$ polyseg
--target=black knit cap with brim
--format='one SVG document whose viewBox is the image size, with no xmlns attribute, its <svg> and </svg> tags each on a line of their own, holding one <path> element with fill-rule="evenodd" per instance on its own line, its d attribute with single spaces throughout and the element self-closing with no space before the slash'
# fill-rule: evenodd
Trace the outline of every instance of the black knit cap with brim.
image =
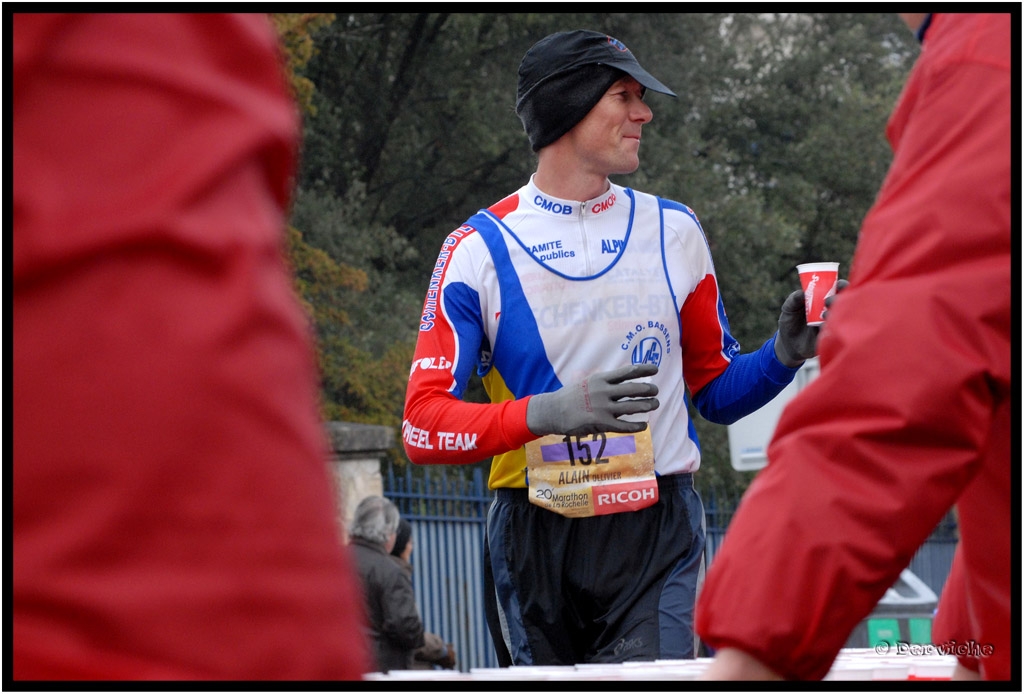
<svg viewBox="0 0 1024 694">
<path fill-rule="evenodd" d="M 554 33 L 542 39 L 527 51 L 519 66 L 516 111 L 522 121 L 535 152 L 557 140 L 584 118 L 612 84 L 625 75 L 630 75 L 645 88 L 675 97 L 675 93 L 645 70 L 623 43 L 603 33 L 585 30 Z"/>
</svg>

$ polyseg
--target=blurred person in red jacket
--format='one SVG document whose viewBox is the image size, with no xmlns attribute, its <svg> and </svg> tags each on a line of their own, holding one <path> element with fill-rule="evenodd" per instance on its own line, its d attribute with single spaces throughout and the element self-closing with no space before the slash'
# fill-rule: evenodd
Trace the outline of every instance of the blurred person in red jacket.
<svg viewBox="0 0 1024 694">
<path fill-rule="evenodd" d="M 697 606 L 697 631 L 718 653 L 704 675 L 709 679 L 821 679 L 858 621 L 867 616 L 950 507 L 956 505 L 960 527 L 959 568 L 952 572 L 939 603 L 937 634 L 975 641 L 980 658 L 961 658 L 961 669 L 975 667 L 983 680 L 1008 680 L 1018 652 L 1011 634 L 1011 529 L 1019 520 L 1011 511 L 1011 341 L 1019 332 L 1011 330 L 1011 31 L 1009 14 L 903 14 L 903 19 L 922 39 L 922 51 L 886 128 L 895 156 L 876 201 L 864 221 L 846 289 L 834 303 L 819 342 L 821 373 L 784 411 L 768 450 L 769 464 L 753 481 L 711 566 Z"/>
<path fill-rule="evenodd" d="M 265 14 L 22 14 L 13 15 L 13 631 L 14 680 L 169 680 L 358 679 L 369 667 L 358 581 L 341 538 L 321 424 L 311 337 L 281 251 L 298 141 L 298 112 L 287 90 L 275 34 Z"/>
</svg>

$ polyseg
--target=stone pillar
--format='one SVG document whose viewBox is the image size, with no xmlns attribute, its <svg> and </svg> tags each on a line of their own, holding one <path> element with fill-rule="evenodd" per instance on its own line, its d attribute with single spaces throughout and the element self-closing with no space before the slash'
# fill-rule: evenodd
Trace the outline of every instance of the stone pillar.
<svg viewBox="0 0 1024 694">
<path fill-rule="evenodd" d="M 393 427 L 333 421 L 325 424 L 332 452 L 330 462 L 335 478 L 339 522 L 343 530 L 343 536 L 347 537 L 345 530 L 350 524 L 355 508 L 363 498 L 374 495 L 383 496 L 383 482 L 380 470 L 382 461 L 386 456 L 388 450 L 394 446 L 395 434 Z"/>
</svg>

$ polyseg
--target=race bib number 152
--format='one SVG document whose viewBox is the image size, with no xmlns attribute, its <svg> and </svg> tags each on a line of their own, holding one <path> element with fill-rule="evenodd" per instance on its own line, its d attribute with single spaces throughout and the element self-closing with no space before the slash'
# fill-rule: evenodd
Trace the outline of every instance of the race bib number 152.
<svg viewBox="0 0 1024 694">
<path fill-rule="evenodd" d="M 650 428 L 636 434 L 601 433 L 590 435 L 549 435 L 528 443 L 526 449 L 529 499 L 532 503 L 569 517 L 582 517 L 636 510 L 654 504 L 658 499 L 651 434 Z"/>
</svg>

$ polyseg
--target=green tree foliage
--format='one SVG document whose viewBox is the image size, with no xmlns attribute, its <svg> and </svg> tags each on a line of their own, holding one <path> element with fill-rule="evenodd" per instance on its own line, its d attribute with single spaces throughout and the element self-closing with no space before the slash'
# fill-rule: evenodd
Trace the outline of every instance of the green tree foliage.
<svg viewBox="0 0 1024 694">
<path fill-rule="evenodd" d="M 288 233 L 287 255 L 293 269 L 297 291 L 312 325 L 321 377 L 322 414 L 325 419 L 392 425 L 398 425 L 414 341 L 399 318 L 415 310 L 411 293 L 394 290 L 394 277 L 386 273 L 393 261 L 406 255 L 406 242 L 387 229 L 365 229 L 352 219 L 363 203 L 362 186 L 356 184 L 343 200 L 299 190 Z M 312 35 L 335 20 L 333 14 L 275 14 L 270 17 L 282 40 L 288 77 L 302 111 L 308 118 L 317 115 L 313 99 L 315 84 L 300 72 L 317 51 Z"/>
<path fill-rule="evenodd" d="M 320 29 L 334 21 L 336 15 L 328 13 L 277 13 L 269 16 L 277 32 L 284 50 L 285 69 L 297 103 L 302 112 L 315 115 L 316 109 L 312 102 L 315 86 L 312 81 L 300 73 L 315 53 L 316 49 L 312 35 Z"/>
<path fill-rule="evenodd" d="M 368 344 L 365 340 L 352 339 L 358 325 L 367 319 L 362 310 L 352 313 L 352 307 L 360 304 L 359 298 L 365 295 L 369 283 L 368 272 L 335 262 L 328 253 L 305 242 L 301 233 L 294 227 L 289 227 L 288 256 L 292 265 L 299 296 L 314 329 L 322 382 L 322 414 L 325 419 L 391 425 L 398 424 L 397 414 L 401 412 L 412 353 L 412 344 L 407 340 L 380 341 L 379 345 Z"/>
<path fill-rule="evenodd" d="M 341 281 L 304 289 L 308 302 L 332 301 L 334 311 L 317 316 L 326 398 L 331 415 L 359 421 L 398 422 L 419 313 L 430 270 L 443 238 L 470 215 L 521 186 L 533 171 L 536 161 L 514 110 L 518 60 L 533 42 L 552 31 L 582 27 L 605 31 L 624 41 L 651 72 L 675 90 L 679 98 L 649 95 L 655 121 L 645 127 L 640 170 L 615 182 L 685 202 L 697 212 L 711 247 L 732 331 L 747 351 L 756 348 L 774 332 L 781 302 L 798 285 L 794 265 L 805 260 L 836 259 L 847 273 L 859 226 L 891 161 L 883 127 L 918 48 L 912 35 L 894 14 L 729 14 L 604 13 L 600 14 L 338 13 L 332 22 L 291 19 L 302 52 L 292 64 L 296 77 L 315 85 L 305 117 L 301 168 L 292 222 L 308 245 L 324 252 L 336 263 L 365 273 L 365 289 Z M 750 473 L 735 473 L 729 465 L 726 429 L 698 419 L 707 483 L 726 488 L 745 487 Z M 470 397 L 482 396 L 475 384 Z"/>
</svg>

